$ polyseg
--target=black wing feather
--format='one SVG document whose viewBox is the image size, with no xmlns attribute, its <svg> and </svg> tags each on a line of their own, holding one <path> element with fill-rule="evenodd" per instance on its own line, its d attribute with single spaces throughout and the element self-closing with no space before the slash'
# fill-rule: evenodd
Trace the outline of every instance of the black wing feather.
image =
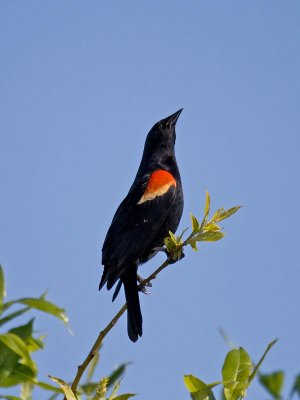
<svg viewBox="0 0 300 400">
<path fill-rule="evenodd" d="M 123 272 L 127 264 L 138 261 L 143 263 L 143 258 L 147 258 L 148 253 L 154 248 L 162 244 L 161 242 L 168 232 L 169 227 L 165 226 L 165 221 L 176 198 L 176 188 L 172 187 L 163 196 L 158 196 L 152 200 L 147 201 L 141 204 L 137 204 L 143 193 L 141 186 L 136 191 L 132 188 L 117 210 L 104 242 L 102 250 L 102 263 L 105 267 L 100 286 L 101 288 L 108 280 L 108 288 L 112 287 L 113 285 Z"/>
</svg>

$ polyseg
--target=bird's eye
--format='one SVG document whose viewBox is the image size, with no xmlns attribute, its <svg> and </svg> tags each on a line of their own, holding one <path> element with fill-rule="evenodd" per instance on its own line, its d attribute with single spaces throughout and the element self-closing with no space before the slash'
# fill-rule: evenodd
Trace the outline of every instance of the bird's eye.
<svg viewBox="0 0 300 400">
<path fill-rule="evenodd" d="M 170 123 L 167 123 L 166 126 L 167 129 L 170 129 L 171 127 Z"/>
<path fill-rule="evenodd" d="M 163 129 L 163 124 L 161 123 L 160 122 L 159 127 L 160 131 L 164 130 Z"/>
</svg>

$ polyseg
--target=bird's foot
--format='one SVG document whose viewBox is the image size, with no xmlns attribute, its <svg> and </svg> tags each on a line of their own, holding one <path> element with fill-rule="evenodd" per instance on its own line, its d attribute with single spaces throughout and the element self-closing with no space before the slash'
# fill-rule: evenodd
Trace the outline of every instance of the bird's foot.
<svg viewBox="0 0 300 400">
<path fill-rule="evenodd" d="M 154 253 L 161 252 L 159 251 L 166 252 L 166 246 L 164 245 L 156 247 L 153 249 L 153 251 Z"/>
<path fill-rule="evenodd" d="M 137 275 L 137 280 L 139 284 L 138 286 L 138 290 L 147 295 L 151 294 L 151 292 L 147 290 L 148 287 L 152 287 L 152 286 L 151 282 L 147 282 L 139 275 Z"/>
</svg>

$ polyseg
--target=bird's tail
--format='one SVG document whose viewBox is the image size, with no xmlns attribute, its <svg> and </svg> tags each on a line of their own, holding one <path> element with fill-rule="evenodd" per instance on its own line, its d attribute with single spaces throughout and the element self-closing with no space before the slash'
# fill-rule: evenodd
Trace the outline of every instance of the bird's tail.
<svg viewBox="0 0 300 400">
<path fill-rule="evenodd" d="M 127 267 L 125 272 L 121 278 L 124 286 L 125 294 L 127 305 L 127 324 L 128 336 L 133 342 L 137 341 L 139 336 L 142 336 L 142 317 L 139 299 L 139 296 L 137 282 L 137 267 L 134 265 L 130 265 L 132 266 Z"/>
</svg>

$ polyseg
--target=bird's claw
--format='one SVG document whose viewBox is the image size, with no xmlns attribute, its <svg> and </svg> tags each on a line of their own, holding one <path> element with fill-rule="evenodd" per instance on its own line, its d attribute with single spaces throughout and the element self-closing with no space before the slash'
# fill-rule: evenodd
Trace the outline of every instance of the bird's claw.
<svg viewBox="0 0 300 400">
<path fill-rule="evenodd" d="M 139 285 L 138 288 L 139 291 L 147 295 L 150 295 L 151 293 L 148 289 L 147 291 L 147 287 Z"/>
<path fill-rule="evenodd" d="M 140 275 L 137 275 L 137 280 L 140 286 L 152 287 L 152 283 L 150 282 L 146 282 L 145 278 L 144 280 Z"/>
<path fill-rule="evenodd" d="M 146 290 L 148 287 L 152 287 L 152 286 L 151 282 L 146 282 L 141 276 L 137 275 L 137 280 L 139 284 L 138 286 L 138 290 L 147 295 L 151 294 L 151 292 Z"/>
</svg>

